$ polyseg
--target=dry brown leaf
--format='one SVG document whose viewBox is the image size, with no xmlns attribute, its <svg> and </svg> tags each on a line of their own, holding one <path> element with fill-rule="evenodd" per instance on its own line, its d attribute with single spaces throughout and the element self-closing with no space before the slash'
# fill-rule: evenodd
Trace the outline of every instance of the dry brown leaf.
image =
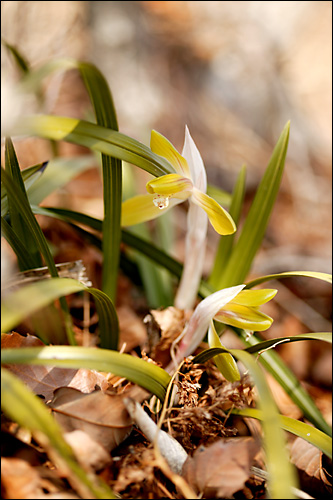
<svg viewBox="0 0 333 500">
<path fill-rule="evenodd" d="M 170 348 L 173 341 L 179 336 L 183 329 L 186 322 L 189 318 L 190 313 L 188 314 L 184 311 L 173 307 L 169 307 L 163 310 L 152 310 L 150 315 L 146 317 L 145 322 L 147 326 L 150 350 L 150 356 L 155 360 L 165 366 L 170 362 Z"/>
<path fill-rule="evenodd" d="M 306 489 L 311 494 L 316 495 L 320 494 L 325 495 L 332 492 L 332 462 L 316 447 L 299 437 L 294 441 L 290 451 L 292 464 L 293 462 L 298 470 L 302 488 Z"/>
<path fill-rule="evenodd" d="M 80 430 L 73 430 L 75 431 L 68 432 L 64 434 L 64 438 L 71 447 L 80 462 L 85 468 L 89 467 L 95 471 L 99 471 L 103 469 L 112 462 L 111 454 L 98 442 L 92 439 L 87 432 Z"/>
<path fill-rule="evenodd" d="M 9 499 L 32 499 L 61 498 L 77 499 L 77 496 L 65 490 L 68 486 L 59 479 L 53 470 L 43 467 L 38 467 L 30 465 L 27 461 L 17 458 L 1 458 L 1 475 L 2 497 Z"/>
<path fill-rule="evenodd" d="M 249 478 L 251 465 L 255 456 L 260 449 L 260 443 L 252 438 L 234 438 L 227 440 L 220 439 L 210 446 L 206 448 L 201 446 L 197 449 L 193 456 L 188 458 L 184 465 L 182 473 L 187 482 L 195 489 L 197 493 L 202 493 L 204 497 L 211 498 L 229 498 L 236 492 L 242 489 L 245 483 Z"/>
<path fill-rule="evenodd" d="M 53 411 L 55 417 L 67 433 L 76 430 L 81 430 L 87 433 L 92 440 L 96 441 L 109 451 L 116 447 L 130 432 L 132 428 L 132 422 L 123 403 L 123 399 L 121 395 L 117 395 L 101 391 L 95 391 L 89 394 L 85 394 L 73 388 L 65 387 L 61 387 L 55 391 L 53 399 L 49 404 Z"/>
<path fill-rule="evenodd" d="M 102 390 L 106 390 L 110 387 L 106 375 L 93 370 L 83 369 L 73 369 L 47 366 L 31 365 L 19 365 L 12 364 L 5 366 L 27 384 L 27 385 L 34 393 L 43 396 L 47 402 L 52 399 L 54 390 L 60 387 L 65 386 L 72 387 L 86 393 L 92 392 L 97 384 Z M 42 347 L 45 345 L 36 337 L 31 335 L 23 336 L 16 333 L 2 335 L 1 348 L 31 347 Z"/>
<path fill-rule="evenodd" d="M 142 347 L 147 341 L 147 332 L 141 320 L 133 310 L 129 306 L 125 305 L 123 306 L 117 307 L 117 312 L 119 323 L 119 330 L 120 334 L 119 341 L 119 348 L 122 348 L 123 344 L 125 344 L 125 352 L 129 352 L 133 349 L 138 346 Z"/>
</svg>

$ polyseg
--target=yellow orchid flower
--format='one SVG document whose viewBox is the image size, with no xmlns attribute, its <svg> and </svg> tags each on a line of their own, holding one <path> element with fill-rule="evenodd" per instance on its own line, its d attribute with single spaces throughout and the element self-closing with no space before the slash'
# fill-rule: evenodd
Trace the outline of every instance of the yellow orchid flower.
<svg viewBox="0 0 333 500">
<path fill-rule="evenodd" d="M 198 287 L 202 273 L 205 251 L 208 219 L 219 234 L 224 235 L 235 233 L 236 228 L 235 223 L 229 214 L 213 199 L 206 194 L 207 184 L 206 171 L 200 154 L 186 126 L 184 147 L 181 155 L 164 136 L 153 130 L 151 134 L 151 140 L 150 147 L 153 152 L 167 159 L 174 168 L 175 173 L 165 175 L 152 180 L 147 183 L 146 187 L 149 194 L 145 196 L 137 196 L 124 202 L 122 206 L 122 226 L 130 225 L 154 219 L 172 207 L 187 200 L 189 204 L 185 250 L 184 267 L 179 287 L 175 299 L 175 307 L 182 309 L 188 309 L 193 307 L 197 294 Z"/>
<path fill-rule="evenodd" d="M 261 289 L 259 290 L 243 290 L 233 299 L 226 305 L 221 308 L 214 317 L 215 320 L 225 324 L 251 331 L 263 331 L 269 328 L 274 320 L 271 317 L 259 311 L 259 306 L 271 300 L 276 294 L 278 290 L 272 289 Z"/>
</svg>

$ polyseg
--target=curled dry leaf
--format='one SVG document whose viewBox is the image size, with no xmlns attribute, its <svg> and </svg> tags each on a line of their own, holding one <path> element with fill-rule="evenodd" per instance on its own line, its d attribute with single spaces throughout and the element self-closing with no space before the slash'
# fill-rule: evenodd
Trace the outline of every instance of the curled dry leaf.
<svg viewBox="0 0 333 500">
<path fill-rule="evenodd" d="M 53 391 L 59 387 L 64 386 L 72 387 L 86 393 L 92 392 L 97 384 L 103 390 L 108 389 L 109 385 L 106 375 L 93 370 L 83 369 L 74 369 L 57 367 L 19 364 L 5 365 L 11 371 L 23 381 L 36 394 L 40 395 L 47 401 L 51 400 L 53 396 Z M 1 348 L 33 347 L 43 347 L 44 345 L 36 336 L 28 335 L 25 337 L 14 332 L 14 333 L 2 335 Z"/>
<path fill-rule="evenodd" d="M 182 474 L 186 481 L 194 488 L 197 493 L 202 495 L 207 498 L 231 498 L 234 493 L 242 489 L 245 483 L 250 478 L 250 468 L 253 462 L 255 456 L 260 449 L 260 443 L 256 440 L 252 438 L 233 438 L 228 440 L 220 439 L 207 448 L 200 446 L 196 451 L 193 456 L 188 458 L 185 463 L 183 469 Z"/>
<path fill-rule="evenodd" d="M 332 461 L 327 457 L 317 448 L 310 443 L 299 437 L 295 439 L 291 448 L 291 460 L 298 469 L 301 485 L 307 491 L 317 497 L 318 493 L 324 497 L 328 493 L 332 494 Z"/>
<path fill-rule="evenodd" d="M 95 451 L 96 455 L 94 460 L 90 460 L 90 464 L 93 468 L 100 467 L 101 463 L 104 463 L 106 458 L 104 451 L 108 453 L 127 437 L 131 431 L 132 427 L 132 420 L 128 414 L 124 405 L 122 396 L 100 391 L 95 391 L 89 394 L 85 394 L 73 388 L 63 387 L 55 391 L 53 400 L 49 404 L 53 411 L 55 417 L 66 433 L 79 430 L 88 435 L 84 437 L 90 449 L 90 453 L 92 453 L 93 442 L 97 442 Z M 67 437 L 67 439 L 73 447 L 77 444 L 78 457 L 80 458 L 80 451 L 82 444 L 77 439 L 77 433 L 71 437 Z M 99 450 L 102 446 L 103 450 Z"/>
<path fill-rule="evenodd" d="M 170 348 L 173 341 L 180 335 L 184 328 L 186 321 L 188 321 L 190 314 L 174 307 L 169 307 L 163 310 L 151 310 L 150 314 L 144 319 L 147 327 L 150 351 L 150 356 L 164 367 L 171 361 L 170 353 Z"/>
</svg>

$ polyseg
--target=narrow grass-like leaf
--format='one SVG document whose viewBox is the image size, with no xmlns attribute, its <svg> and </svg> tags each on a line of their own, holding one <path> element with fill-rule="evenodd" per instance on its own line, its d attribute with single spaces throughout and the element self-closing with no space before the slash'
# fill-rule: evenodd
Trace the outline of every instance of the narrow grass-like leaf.
<svg viewBox="0 0 333 500">
<path fill-rule="evenodd" d="M 19 165 L 13 144 L 10 138 L 6 138 L 5 143 L 5 162 L 6 172 L 11 179 L 12 184 L 15 188 L 15 194 L 13 199 L 13 194 L 7 191 L 8 205 L 11 226 L 18 238 L 26 248 L 26 252 L 30 255 L 29 260 L 32 260 L 34 264 L 33 267 L 40 267 L 42 263 L 41 257 L 35 240 L 29 231 L 26 231 L 24 216 L 19 210 L 15 201 L 15 197 L 19 191 L 22 196 L 27 202 L 27 197 Z M 20 258 L 18 256 L 18 264 L 21 271 L 27 270 Z"/>
<path fill-rule="evenodd" d="M 5 219 L 1 216 L 1 233 L 5 238 L 15 253 L 18 259 L 21 263 L 24 269 L 31 269 L 35 267 L 35 262 L 31 255 L 27 250 L 25 246 Z"/>
<path fill-rule="evenodd" d="M 74 293 L 83 291 L 87 291 L 94 297 L 99 318 L 100 334 L 100 343 L 101 347 L 109 349 L 117 349 L 118 345 L 118 318 L 113 304 L 110 298 L 104 293 L 97 289 L 88 287 L 79 281 L 69 278 L 52 278 L 39 281 L 22 287 L 3 299 L 1 306 L 1 326 L 2 332 L 9 331 L 20 323 L 23 319 L 45 306 L 51 303 L 57 298 Z"/>
<path fill-rule="evenodd" d="M 39 179 L 41 175 L 44 171 L 48 163 L 49 162 L 44 162 L 24 169 L 21 173 L 24 184 L 25 189 L 28 193 L 29 188 Z M 6 189 L 2 186 L 1 193 L 1 214 L 3 217 L 8 214 L 8 204 L 7 193 Z"/>
<path fill-rule="evenodd" d="M 281 429 L 280 417 L 274 400 L 265 377 L 264 373 L 251 354 L 241 350 L 233 349 L 214 348 L 205 351 L 206 354 L 229 353 L 241 361 L 248 369 L 254 381 L 258 394 L 258 405 L 261 410 L 263 431 L 264 431 L 264 446 L 266 454 L 266 463 L 269 476 L 269 490 L 271 498 L 280 499 L 294 498 L 291 488 L 296 487 L 296 475 L 293 467 L 289 461 L 287 453 L 286 441 Z M 194 358 L 193 363 L 202 363 L 206 359 L 202 352 Z"/>
<path fill-rule="evenodd" d="M 16 126 L 16 133 L 23 134 L 36 135 L 47 139 L 62 140 L 84 146 L 96 151 L 112 156 L 118 159 L 135 165 L 155 176 L 159 176 L 167 174 L 174 173 L 172 165 L 165 159 L 158 155 L 153 153 L 149 148 L 138 141 L 116 131 L 82 120 L 72 118 L 46 115 L 36 115 L 21 119 Z"/>
<path fill-rule="evenodd" d="M 57 277 L 58 273 L 48 245 L 43 233 L 33 213 L 25 192 L 24 193 L 16 188 L 9 174 L 1 166 L 1 180 L 7 191 L 7 195 L 12 199 L 12 202 L 16 209 L 23 217 L 25 224 L 26 230 L 29 231 L 45 261 L 46 264 L 49 269 L 51 276 Z M 68 308 L 66 301 L 62 298 L 60 298 L 60 303 L 65 316 L 65 326 L 69 342 L 74 345 L 76 344 L 75 340 Z"/>
<path fill-rule="evenodd" d="M 213 359 L 217 367 L 221 373 L 228 381 L 233 382 L 240 380 L 240 374 L 236 363 L 234 359 L 231 354 L 227 353 L 216 355 Z M 211 348 L 218 347 L 223 347 L 218 336 L 212 321 L 208 334 L 208 343 Z"/>
<path fill-rule="evenodd" d="M 12 55 L 18 67 L 22 72 L 23 74 L 27 74 L 30 70 L 30 66 L 26 58 L 18 51 L 16 47 L 2 39 L 2 43 L 9 51 Z"/>
<path fill-rule="evenodd" d="M 311 333 L 296 335 L 289 337 L 280 337 L 261 342 L 253 346 L 246 348 L 245 350 L 250 353 L 254 353 L 264 351 L 270 348 L 273 348 L 283 343 L 287 343 L 292 342 L 307 340 L 319 340 L 328 342 L 332 343 L 332 332 L 319 332 L 317 333 Z"/>
<path fill-rule="evenodd" d="M 73 487 L 79 486 L 80 493 L 84 495 L 84 498 L 96 498 L 100 499 L 117 498 L 106 484 L 96 477 L 92 479 L 81 467 L 78 463 L 71 448 L 66 442 L 63 437 L 61 429 L 44 404 L 25 385 L 21 380 L 7 370 L 2 368 L 1 371 L 1 406 L 4 412 L 14 421 L 24 428 L 29 429 L 38 441 L 42 440 L 41 444 L 44 445 L 52 460 L 63 470 L 64 463 L 69 470 L 68 478 Z"/>
<path fill-rule="evenodd" d="M 236 232 L 230 235 L 220 236 L 219 242 L 215 257 L 213 268 L 208 282 L 217 290 L 221 288 L 220 281 L 229 258 L 231 254 Z M 240 173 L 238 177 L 232 194 L 232 198 L 229 212 L 236 225 L 238 225 L 241 213 L 245 192 L 246 169 L 245 164 L 241 169 Z"/>
<path fill-rule="evenodd" d="M 116 297 L 117 279 L 118 274 L 121 233 L 120 223 L 121 219 L 122 189 L 122 168 L 120 160 L 102 153 L 103 187 L 103 200 L 104 208 L 102 248 L 103 254 L 102 290 L 114 301 Z M 98 69 L 93 65 L 89 63 L 78 63 L 78 68 L 81 74 L 93 105 L 97 122 L 101 126 L 118 131 L 118 126 L 116 114 L 113 101 L 109 87 L 104 77 Z"/>
<path fill-rule="evenodd" d="M 282 132 L 274 150 L 267 168 L 258 188 L 255 196 L 239 237 L 235 245 L 219 283 L 220 288 L 228 287 L 239 283 L 243 283 L 251 267 L 254 258 L 260 246 L 264 236 L 280 185 L 286 156 L 289 137 L 289 121 Z"/>
<path fill-rule="evenodd" d="M 280 415 L 280 424 L 283 429 L 306 440 L 307 441 L 318 448 L 330 458 L 332 458 L 332 439 L 323 432 L 305 423 L 283 415 Z M 246 408 L 242 409 L 233 409 L 232 414 L 258 419 L 262 421 L 262 413 L 260 410 L 251 408 Z"/>
<path fill-rule="evenodd" d="M 271 280 L 287 278 L 294 277 L 310 277 L 322 280 L 332 284 L 332 275 L 327 273 L 318 272 L 304 271 L 289 271 L 291 272 L 286 272 L 264 276 L 258 278 L 251 281 L 246 284 L 246 288 L 251 288 L 257 285 Z"/>
<path fill-rule="evenodd" d="M 3 364 L 32 364 L 58 366 L 66 368 L 84 368 L 108 372 L 125 378 L 139 385 L 157 396 L 160 400 L 164 400 L 167 387 L 171 379 L 170 375 L 164 370 L 156 365 L 130 355 L 111 350 L 72 346 L 49 346 L 51 347 L 30 348 L 2 349 L 1 358 Z"/>
</svg>

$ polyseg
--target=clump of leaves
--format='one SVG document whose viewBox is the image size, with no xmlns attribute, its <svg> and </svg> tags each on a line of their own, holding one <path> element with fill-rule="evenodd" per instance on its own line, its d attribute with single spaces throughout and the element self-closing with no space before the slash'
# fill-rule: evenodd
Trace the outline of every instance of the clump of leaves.
<svg viewBox="0 0 333 500">
<path fill-rule="evenodd" d="M 2 170 L 2 233 L 15 253 L 21 274 L 16 282 L 21 287 L 4 293 L 2 305 L 3 352 L 2 407 L 8 417 L 30 431 L 77 494 L 83 498 L 114 498 L 110 484 L 124 495 L 131 482 L 121 475 L 123 491 L 115 477 L 106 484 L 93 471 L 107 466 L 110 454 L 129 433 L 134 421 L 154 447 L 148 477 L 157 477 L 161 496 L 169 485 L 169 495 L 227 497 L 242 489 L 252 473 L 257 454 L 264 449 L 259 465 L 265 469 L 265 487 L 272 498 L 294 498 L 297 485 L 295 469 L 287 451 L 285 430 L 301 437 L 331 458 L 331 429 L 307 392 L 273 349 L 279 343 L 316 340 L 331 342 L 331 334 L 325 331 L 263 341 L 258 332 L 268 329 L 274 320 L 258 308 L 275 297 L 277 290 L 252 288 L 269 280 L 297 276 L 331 282 L 331 277 L 325 273 L 296 271 L 260 277 L 246 283 L 253 260 L 261 245 L 279 189 L 288 147 L 289 123 L 283 128 L 242 228 L 237 228 L 243 206 L 246 170 L 242 167 L 229 202 L 229 212 L 207 193 L 207 178 L 203 160 L 186 126 L 183 152 L 179 153 L 169 141 L 156 131 L 152 131 L 150 147 L 119 132 L 113 99 L 105 78 L 93 64 L 64 59 L 52 62 L 33 70 L 16 49 L 6 44 L 25 74 L 20 84 L 21 91 L 40 93 L 42 80 L 53 71 L 77 69 L 85 83 L 94 111 L 96 123 L 67 117 L 39 115 L 20 118 L 12 133 L 34 135 L 53 141 L 65 141 L 87 147 L 101 155 L 104 215 L 102 220 L 65 208 L 39 206 L 45 197 L 88 165 L 82 160 L 57 158 L 21 171 L 11 138 L 6 138 L 5 166 Z M 256 395 L 250 406 L 233 404 L 227 409 L 235 415 L 260 420 L 262 444 L 252 438 L 219 440 L 204 449 L 199 443 L 193 457 L 169 434 L 165 422 L 166 414 L 182 416 L 191 407 L 212 419 L 221 430 L 228 418 L 223 409 L 210 413 L 206 406 L 209 397 L 219 399 L 208 375 L 209 359 L 214 361 L 220 384 L 232 384 L 236 393 L 243 382 L 238 360 L 248 369 Z M 180 286 L 171 288 L 174 311 L 180 311 L 185 323 L 155 329 L 158 336 L 164 330 L 151 352 L 133 355 L 119 351 L 119 324 L 116 305 L 119 268 L 127 266 L 131 278 L 141 271 L 147 297 L 154 295 L 154 290 L 166 290 L 178 278 Z M 63 221 L 77 231 L 83 239 L 100 250 L 103 258 L 101 289 L 93 287 L 79 276 L 60 277 L 46 238 L 36 217 L 39 213 Z M 66 384 L 58 387 L 47 408 L 20 379 L 19 365 L 93 371 L 116 377 L 116 384 L 107 382 L 108 391 L 90 390 L 83 392 Z M 183 265 L 147 239 L 143 223 L 158 217 L 187 199 L 188 205 L 185 257 Z M 99 317 L 97 347 L 85 347 L 78 341 L 68 303 L 70 296 L 87 292 L 92 296 Z M 10 331 L 45 306 L 60 324 L 59 333 L 51 337 L 45 324 L 35 316 L 35 332 L 41 343 L 23 347 L 9 342 Z M 156 177 L 147 183 L 147 194 L 139 193 L 122 201 L 123 175 L 121 161 L 130 163 Z M 311 425 L 280 415 L 262 367 L 269 372 L 286 391 Z M 208 280 L 201 279 L 209 221 L 220 236 L 213 267 Z M 216 330 L 218 324 L 227 327 L 244 343 L 244 349 L 225 349 Z M 91 460 L 79 452 L 81 439 L 88 449 L 95 442 L 98 456 Z M 199 378 L 190 379 L 186 367 L 198 364 L 202 367 Z M 150 417 L 139 405 L 143 400 L 150 401 Z M 121 242 L 131 249 L 125 255 L 120 252 Z M 38 372 L 45 384 L 50 373 Z M 200 348 L 208 332 L 208 349 Z M 27 280 L 28 276 L 39 276 L 32 284 Z M 51 407 L 62 427 L 49 413 Z"/>
</svg>

